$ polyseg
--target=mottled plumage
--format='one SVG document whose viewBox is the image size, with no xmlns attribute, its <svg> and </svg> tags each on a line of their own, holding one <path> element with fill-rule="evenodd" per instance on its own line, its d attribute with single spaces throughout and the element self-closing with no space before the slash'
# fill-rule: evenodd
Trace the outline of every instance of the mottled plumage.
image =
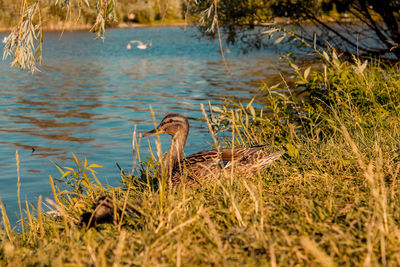
<svg viewBox="0 0 400 267">
<path fill-rule="evenodd" d="M 87 212 L 81 215 L 81 219 L 80 224 L 89 227 L 96 227 L 98 223 L 99 224 L 106 223 L 112 223 L 114 220 L 114 209 L 115 209 L 117 217 L 119 218 L 121 214 L 121 210 L 115 206 L 114 202 L 111 198 L 103 196 L 98 199 L 97 202 L 93 208 L 95 210 L 92 212 Z"/>
<path fill-rule="evenodd" d="M 183 157 L 184 149 L 189 131 L 189 124 L 187 119 L 181 115 L 176 113 L 172 113 L 165 116 L 159 125 L 155 129 L 144 134 L 144 136 L 151 136 L 159 134 L 168 134 L 172 136 L 171 146 L 168 152 L 164 155 L 163 162 L 163 167 L 170 177 L 173 184 L 179 183 L 183 177 L 187 177 L 188 182 L 193 181 L 199 182 L 202 180 L 210 178 L 218 178 L 226 172 L 230 172 L 234 167 L 234 170 L 246 175 L 254 175 L 257 171 L 262 170 L 272 163 L 272 162 L 280 157 L 283 153 L 280 151 L 270 153 L 263 150 L 264 146 L 260 146 L 233 148 L 215 149 L 201 151 L 187 157 Z"/>
<path fill-rule="evenodd" d="M 93 212 L 86 212 L 81 215 L 80 224 L 88 228 L 93 227 L 97 227 L 98 224 L 111 223 L 116 223 L 120 221 L 122 217 L 128 217 L 139 218 L 142 214 L 139 209 L 136 208 L 137 205 L 135 203 L 129 202 L 124 203 L 125 207 L 122 209 L 118 203 L 118 201 L 110 197 L 106 196 L 102 196 L 97 199 L 96 203 L 92 207 Z M 124 216 L 122 216 L 123 211 L 124 211 Z"/>
</svg>

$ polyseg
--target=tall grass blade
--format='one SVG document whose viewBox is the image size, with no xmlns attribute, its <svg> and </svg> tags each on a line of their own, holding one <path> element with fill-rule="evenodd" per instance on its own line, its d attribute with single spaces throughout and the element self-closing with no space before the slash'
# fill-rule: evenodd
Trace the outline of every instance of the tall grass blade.
<svg viewBox="0 0 400 267">
<path fill-rule="evenodd" d="M 17 149 L 15 155 L 16 159 L 17 175 L 17 196 L 21 222 L 22 232 L 23 239 L 25 240 L 25 222 L 22 210 L 22 208 L 20 196 L 20 189 L 21 185 L 20 178 L 20 162 L 18 150 Z"/>
<path fill-rule="evenodd" d="M 10 223 L 6 210 L 3 203 L 0 198 L 0 205 L 2 218 L 3 226 L 9 240 L 9 241 L 13 242 L 13 234 Z"/>
</svg>

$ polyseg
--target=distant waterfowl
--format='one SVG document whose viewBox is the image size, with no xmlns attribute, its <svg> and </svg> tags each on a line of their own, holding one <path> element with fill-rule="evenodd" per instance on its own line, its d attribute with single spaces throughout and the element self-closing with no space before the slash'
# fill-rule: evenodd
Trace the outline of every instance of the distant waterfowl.
<svg viewBox="0 0 400 267">
<path fill-rule="evenodd" d="M 126 45 L 126 49 L 130 50 L 132 48 L 131 44 L 137 44 L 136 48 L 143 50 L 147 49 L 147 48 L 152 46 L 152 43 L 150 42 L 146 43 L 146 44 L 140 41 L 136 40 L 131 40 L 133 41 L 128 41 L 130 42 Z"/>
<path fill-rule="evenodd" d="M 4 37 L 2 41 L 2 42 L 4 45 L 7 41 L 7 37 Z"/>
<path fill-rule="evenodd" d="M 258 171 L 264 169 L 281 156 L 284 152 L 278 151 L 271 153 L 263 150 L 264 146 L 260 146 L 233 148 L 214 149 L 198 152 L 187 157 L 183 157 L 184 149 L 189 132 L 189 124 L 187 118 L 182 115 L 176 113 L 172 113 L 165 116 L 159 125 L 153 130 L 146 132 L 143 136 L 152 136 L 160 134 L 168 134 L 172 136 L 171 147 L 164 156 L 162 161 L 163 169 L 171 179 L 172 184 L 176 184 L 180 182 L 184 176 L 190 181 L 200 182 L 202 180 L 213 177 L 217 178 L 222 175 L 223 170 L 230 170 L 233 168 L 243 174 L 248 175 L 254 175 Z"/>
</svg>

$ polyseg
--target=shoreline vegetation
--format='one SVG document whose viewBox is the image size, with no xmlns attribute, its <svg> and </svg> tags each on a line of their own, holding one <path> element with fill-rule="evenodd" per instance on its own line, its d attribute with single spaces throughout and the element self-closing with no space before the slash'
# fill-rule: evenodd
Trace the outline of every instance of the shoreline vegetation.
<svg viewBox="0 0 400 267">
<path fill-rule="evenodd" d="M 179 25 L 184 22 L 184 6 L 180 0 L 170 0 L 166 2 L 157 0 L 141 1 L 132 1 L 122 0 L 117 3 L 113 3 L 113 11 L 108 15 L 113 18 L 104 23 L 106 27 L 111 28 L 142 27 L 158 25 L 165 26 Z M 95 6 L 91 3 L 85 1 L 77 3 L 62 0 L 54 4 L 44 4 L 40 5 L 40 16 L 34 17 L 35 23 L 40 23 L 43 30 L 50 31 L 57 31 L 90 30 L 97 23 L 98 15 Z M 21 17 L 21 1 L 13 2 L 9 0 L 0 1 L 0 32 L 9 32 L 19 25 Z"/>
<path fill-rule="evenodd" d="M 186 6 L 181 0 L 170 0 L 166 1 L 154 0 L 145 1 L 145 3 L 122 0 L 115 6 L 114 20 L 105 24 L 106 28 L 129 28 L 167 26 L 190 26 L 195 24 L 199 24 L 200 17 L 191 13 Z M 44 31 L 65 31 L 88 30 L 92 29 L 96 21 L 96 14 L 92 9 L 84 5 L 80 6 L 71 5 L 67 8 L 65 2 L 61 1 L 56 5 L 41 6 L 41 26 Z M 8 0 L 4 0 L 0 5 L 0 32 L 9 32 L 18 26 L 18 22 L 20 17 L 20 3 Z M 355 18 L 341 15 L 336 12 L 331 12 L 328 14 L 323 14 L 318 18 L 323 22 L 352 22 L 359 21 Z M 284 25 L 292 23 L 291 17 L 275 16 L 271 18 L 271 22 L 280 25 Z M 257 26 L 257 20 L 250 23 Z"/>
<path fill-rule="evenodd" d="M 188 26 L 186 27 L 194 26 L 193 22 L 187 22 L 183 19 L 176 19 L 178 20 L 158 21 L 153 21 L 145 23 L 140 23 L 136 22 L 132 23 L 128 22 L 122 22 L 113 24 L 106 27 L 107 29 L 122 28 L 135 28 L 158 27 L 181 27 Z M 59 21 L 61 22 L 46 24 L 43 28 L 44 31 L 72 31 L 91 30 L 94 25 L 86 23 L 80 23 L 69 21 Z M 282 25 L 283 26 L 291 23 L 291 19 L 286 17 L 275 17 L 272 22 L 278 25 Z M 12 31 L 15 26 L 0 26 L 0 33 L 8 33 Z M 345 18 L 340 20 L 340 22 L 345 23 L 354 23 L 360 21 L 353 18 Z M 326 22 L 336 22 L 336 20 L 328 17 L 326 18 L 322 18 L 321 21 Z M 257 27 L 257 24 L 253 25 Z"/>
<path fill-rule="evenodd" d="M 353 62 L 342 61 L 335 50 L 316 52 L 319 59 L 312 67 L 299 67 L 287 57 L 292 70 L 295 84 L 292 89 L 285 80 L 275 85 L 264 85 L 260 90 L 257 103 L 262 103 L 263 109 L 255 109 L 251 103 L 228 102 L 220 107 L 210 107 L 212 114 L 205 114 L 209 128 L 214 134 L 228 129 L 232 134 L 232 140 L 215 140 L 225 147 L 269 144 L 272 150 L 282 150 L 286 153 L 266 171 L 251 177 L 232 172 L 220 179 L 212 179 L 198 187 L 181 185 L 174 187 L 168 186 L 168 178 L 157 176 L 158 161 L 155 156 L 143 160 L 134 176 L 123 170 L 113 178 L 122 180 L 119 187 L 103 186 L 97 179 L 95 170 L 100 166 L 75 157 L 69 166 L 57 166 L 60 172 L 59 183 L 55 183 L 55 178 L 49 177 L 53 198 L 44 200 L 39 196 L 37 203 L 20 203 L 19 214 L 20 219 L 16 228 L 11 227 L 5 208 L 1 203 L 0 252 L 0 265 L 17 266 L 54 265 L 103 266 L 173 266 L 233 266 L 238 265 L 261 266 L 400 266 L 399 246 L 400 242 L 400 127 L 400 79 L 398 65 L 387 65 L 374 59 L 361 60 L 354 55 Z M 108 209 L 114 210 L 112 223 L 89 228 L 80 224 L 82 214 L 93 212 L 96 202 L 105 197 L 110 200 Z"/>
<path fill-rule="evenodd" d="M 186 22 L 179 20 L 175 21 L 165 22 L 162 23 L 160 22 L 144 23 L 145 24 L 137 23 L 128 23 L 124 22 L 113 25 L 107 27 L 108 29 L 119 28 L 123 29 L 134 28 L 158 27 L 184 27 Z M 43 30 L 47 32 L 56 31 L 80 31 L 85 30 L 89 31 L 94 25 L 88 24 L 78 24 L 71 22 L 59 22 L 61 23 L 47 25 L 43 27 Z M 0 33 L 8 33 L 12 31 L 13 27 L 0 27 Z M 188 23 L 186 26 L 190 26 Z"/>
</svg>

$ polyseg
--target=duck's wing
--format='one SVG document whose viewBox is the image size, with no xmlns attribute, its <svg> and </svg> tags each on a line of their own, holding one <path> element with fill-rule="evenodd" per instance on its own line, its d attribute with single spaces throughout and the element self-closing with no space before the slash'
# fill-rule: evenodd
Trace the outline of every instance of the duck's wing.
<svg viewBox="0 0 400 267">
<path fill-rule="evenodd" d="M 224 161 L 233 161 L 231 160 L 237 161 L 241 161 L 245 158 L 247 158 L 251 156 L 252 155 L 258 154 L 258 151 L 263 152 L 263 148 L 266 148 L 266 146 L 255 146 L 251 147 L 246 147 L 230 148 L 222 149 L 220 158 Z"/>
<path fill-rule="evenodd" d="M 283 151 L 268 152 L 264 150 L 265 146 L 256 146 L 252 147 L 247 147 L 216 149 L 206 150 L 195 153 L 185 158 L 174 166 L 174 174 L 173 181 L 177 182 L 180 180 L 180 176 L 184 168 L 188 171 L 187 176 L 190 180 L 196 181 L 200 178 L 215 177 L 220 177 L 222 169 L 229 169 L 234 167 L 241 172 L 244 173 L 254 174 L 256 171 L 264 169 L 277 159 L 283 155 Z"/>
<path fill-rule="evenodd" d="M 199 163 L 203 163 L 209 161 L 213 161 L 219 158 L 219 154 L 217 150 L 216 149 L 212 149 L 210 150 L 206 150 L 202 151 L 192 154 L 189 156 L 184 158 L 183 161 L 185 164 L 186 165 L 191 165 Z"/>
<path fill-rule="evenodd" d="M 136 40 L 132 40 L 128 42 L 131 43 L 135 43 L 139 45 L 143 45 L 143 42 Z"/>
<path fill-rule="evenodd" d="M 251 162 L 255 160 L 260 158 L 265 157 L 271 154 L 282 155 L 282 152 L 278 152 L 270 153 L 263 150 L 267 146 L 255 146 L 251 147 L 226 148 L 224 148 L 218 150 L 216 149 L 206 150 L 195 153 L 183 159 L 186 164 L 191 164 L 202 163 L 208 161 L 215 161 L 217 160 L 227 162 L 234 160 L 235 161 L 247 161 Z"/>
</svg>

